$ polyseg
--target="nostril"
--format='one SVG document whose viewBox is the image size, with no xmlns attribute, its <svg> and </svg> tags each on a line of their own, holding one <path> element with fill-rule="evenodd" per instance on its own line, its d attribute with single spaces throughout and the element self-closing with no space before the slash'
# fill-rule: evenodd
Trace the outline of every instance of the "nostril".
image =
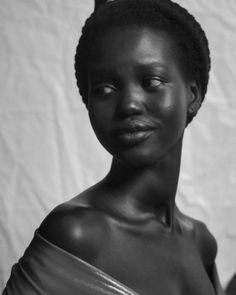
<svg viewBox="0 0 236 295">
<path fill-rule="evenodd" d="M 117 105 L 116 114 L 119 117 L 123 117 L 121 118 L 128 117 L 137 115 L 141 115 L 143 113 L 143 109 L 140 103 L 132 101 L 126 102 L 123 101 Z"/>
</svg>

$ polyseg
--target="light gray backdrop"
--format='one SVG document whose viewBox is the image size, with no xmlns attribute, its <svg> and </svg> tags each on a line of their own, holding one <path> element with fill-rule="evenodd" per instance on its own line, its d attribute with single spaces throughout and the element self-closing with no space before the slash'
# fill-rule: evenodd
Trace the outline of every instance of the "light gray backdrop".
<svg viewBox="0 0 236 295">
<path fill-rule="evenodd" d="M 0 145 L 0 291 L 9 277 L 11 265 L 17 261 L 32 238 L 34 231 L 49 211 L 58 204 L 71 198 L 103 177 L 108 169 L 111 158 L 98 143 L 89 125 L 86 109 L 81 102 L 75 83 L 73 64 L 73 56 L 83 22 L 93 9 L 93 2 L 89 0 L 1 0 L 0 5 Z M 236 100 L 236 0 L 177 0 L 181 4 L 189 9 L 201 23 L 209 38 L 212 57 L 212 70 L 208 94 L 198 116 L 187 129 L 184 144 L 182 167 L 178 196 L 178 203 L 183 211 L 192 216 L 206 222 L 218 241 L 219 250 L 217 260 L 221 280 L 224 286 L 236 270 Z"/>
</svg>

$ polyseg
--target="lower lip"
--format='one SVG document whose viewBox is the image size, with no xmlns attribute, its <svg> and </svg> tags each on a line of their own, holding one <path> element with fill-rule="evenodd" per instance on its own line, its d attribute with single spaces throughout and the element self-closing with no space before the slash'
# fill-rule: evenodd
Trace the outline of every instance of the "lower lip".
<svg viewBox="0 0 236 295">
<path fill-rule="evenodd" d="M 124 144 L 129 145 L 134 145 L 140 143 L 144 141 L 152 134 L 153 130 L 146 130 L 146 131 L 128 132 L 121 133 L 117 135 L 118 139 Z"/>
</svg>

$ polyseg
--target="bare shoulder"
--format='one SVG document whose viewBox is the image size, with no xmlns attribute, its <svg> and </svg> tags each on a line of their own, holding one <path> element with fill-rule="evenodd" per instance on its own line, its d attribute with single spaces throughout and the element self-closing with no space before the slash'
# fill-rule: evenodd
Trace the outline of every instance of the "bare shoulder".
<svg viewBox="0 0 236 295">
<path fill-rule="evenodd" d="M 82 194 L 77 197 L 56 207 L 45 219 L 40 226 L 38 230 L 39 234 L 40 234 L 49 241 L 72 254 L 88 262 L 92 262 L 96 257 L 106 234 L 106 221 L 105 214 L 102 212 L 93 208 L 90 203 L 83 200 L 86 194 Z"/>
<path fill-rule="evenodd" d="M 204 264 L 207 269 L 212 267 L 214 263 L 216 257 L 217 251 L 217 244 L 215 239 L 205 224 L 205 223 L 187 216 L 182 213 L 179 212 L 179 214 L 180 220 L 185 230 L 189 231 L 189 232 L 192 236 L 198 248 L 201 257 Z"/>
</svg>

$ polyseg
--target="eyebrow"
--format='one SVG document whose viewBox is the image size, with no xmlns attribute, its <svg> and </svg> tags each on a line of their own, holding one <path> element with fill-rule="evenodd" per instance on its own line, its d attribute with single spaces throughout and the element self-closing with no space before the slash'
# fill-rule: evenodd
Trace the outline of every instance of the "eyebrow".
<svg viewBox="0 0 236 295">
<path fill-rule="evenodd" d="M 159 68 L 165 70 L 163 69 L 167 69 L 170 68 L 166 65 L 160 62 L 152 61 L 148 62 L 141 63 L 136 66 L 138 70 L 139 69 L 154 68 Z"/>
<path fill-rule="evenodd" d="M 137 62 L 137 64 L 133 67 L 139 71 L 156 68 L 164 70 L 168 70 L 170 68 L 162 63 L 155 61 L 149 61 L 147 62 Z M 109 66 L 94 67 L 89 71 L 89 75 L 94 76 L 100 76 L 105 77 L 109 76 L 114 75 L 114 67 L 109 65 Z"/>
</svg>

